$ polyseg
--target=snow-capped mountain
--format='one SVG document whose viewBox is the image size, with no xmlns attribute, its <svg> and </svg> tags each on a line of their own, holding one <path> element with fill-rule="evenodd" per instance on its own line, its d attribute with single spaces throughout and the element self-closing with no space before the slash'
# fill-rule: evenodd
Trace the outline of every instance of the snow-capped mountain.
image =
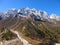
<svg viewBox="0 0 60 45">
<path fill-rule="evenodd" d="M 48 13 L 44 11 L 39 11 L 33 8 L 33 9 L 30 9 L 30 8 L 22 8 L 22 9 L 18 9 L 18 10 L 14 8 L 14 9 L 10 9 L 5 12 L 2 12 L 0 13 L 0 30 L 3 30 L 6 29 L 11 31 L 17 31 L 18 33 L 16 33 L 18 35 L 22 34 L 21 37 L 25 39 L 24 36 L 26 36 L 28 40 L 29 43 L 36 45 L 36 44 L 39 44 L 40 45 L 41 42 L 44 42 L 44 43 L 47 41 L 45 39 L 49 40 L 47 42 L 50 42 L 50 40 L 53 40 L 53 41 L 60 42 L 60 17 L 59 16 L 56 16 L 56 14 L 52 14 L 49 16 Z M 35 44 L 35 41 L 39 41 L 39 42 L 36 42 L 36 44 Z M 21 38 L 18 36 L 21 41 Z M 25 44 L 26 41 L 25 42 L 23 42 Z M 5 38 L 3 39 L 4 40 Z M 40 41 L 40 40 L 42 40 Z M 3 33 L 4 34 L 4 33 Z M 18 34 L 19 33 L 19 34 Z M 44 40 L 45 40 L 45 41 Z"/>
<path fill-rule="evenodd" d="M 51 14 L 50 17 L 50 19 L 54 19 L 58 21 L 60 21 L 60 17 L 55 14 Z"/>
<path fill-rule="evenodd" d="M 3 13 L 0 13 L 0 20 L 3 19 L 5 19 L 11 17 L 11 18 L 14 17 L 19 17 L 17 18 L 22 17 L 32 16 L 31 15 L 35 18 L 33 19 L 39 19 L 43 20 L 47 19 L 49 21 L 53 20 L 60 21 L 60 17 L 58 16 L 55 15 L 57 14 L 51 14 L 50 17 L 46 11 L 37 11 L 35 8 L 31 9 L 27 7 L 27 8 L 18 9 L 18 10 L 14 8 L 12 9 L 10 9 Z"/>
</svg>

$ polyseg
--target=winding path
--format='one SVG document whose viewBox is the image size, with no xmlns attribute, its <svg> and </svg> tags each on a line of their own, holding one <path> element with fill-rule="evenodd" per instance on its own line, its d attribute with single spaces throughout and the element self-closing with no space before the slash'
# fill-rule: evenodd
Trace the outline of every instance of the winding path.
<svg viewBox="0 0 60 45">
<path fill-rule="evenodd" d="M 13 29 L 10 29 L 11 32 L 16 34 L 21 41 L 22 43 L 23 41 L 23 45 L 33 45 L 31 44 L 26 40 L 22 38 L 20 34 L 16 31 L 13 31 Z"/>
</svg>

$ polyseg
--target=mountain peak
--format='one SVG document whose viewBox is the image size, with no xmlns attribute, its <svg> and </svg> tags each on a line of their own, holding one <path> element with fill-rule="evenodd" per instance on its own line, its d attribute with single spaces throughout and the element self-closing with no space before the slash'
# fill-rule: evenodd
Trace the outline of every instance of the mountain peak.
<svg viewBox="0 0 60 45">
<path fill-rule="evenodd" d="M 17 10 L 16 8 L 12 8 L 3 13 L 0 13 L 0 16 L 4 18 L 5 19 L 7 17 L 15 17 L 15 15 L 20 16 L 20 15 L 24 17 L 30 15 L 35 14 L 33 15 L 37 18 L 39 16 L 41 20 L 41 18 L 44 19 L 48 19 L 46 20 L 53 19 L 59 21 L 60 21 L 60 17 L 55 14 L 51 14 L 50 17 L 46 11 L 37 11 L 35 8 L 31 9 L 28 7 L 26 8 L 22 8 Z"/>
</svg>

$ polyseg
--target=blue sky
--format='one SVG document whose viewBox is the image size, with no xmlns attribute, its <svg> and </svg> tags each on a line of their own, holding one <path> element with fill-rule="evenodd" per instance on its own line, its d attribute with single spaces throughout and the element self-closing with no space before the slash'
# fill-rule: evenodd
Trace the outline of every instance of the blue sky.
<svg viewBox="0 0 60 45">
<path fill-rule="evenodd" d="M 29 7 L 30 8 L 36 8 L 38 10 L 43 10 L 47 12 L 48 14 L 55 13 L 59 16 L 60 16 L 60 0 L 0 0 L 0 11 L 3 12 L 9 9 L 10 8 L 16 8 L 16 9 Z"/>
</svg>

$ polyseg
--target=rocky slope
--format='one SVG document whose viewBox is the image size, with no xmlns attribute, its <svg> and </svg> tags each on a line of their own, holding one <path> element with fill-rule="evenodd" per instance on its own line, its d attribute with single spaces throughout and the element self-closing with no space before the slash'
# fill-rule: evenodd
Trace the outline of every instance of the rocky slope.
<svg viewBox="0 0 60 45">
<path fill-rule="evenodd" d="M 7 30 L 13 29 L 13 31 L 17 31 L 20 35 L 21 32 L 21 36 L 29 42 L 35 45 L 37 45 L 39 43 L 43 43 L 41 42 L 46 43 L 47 43 L 51 41 L 57 42 L 60 43 L 60 27 L 59 29 L 60 25 L 60 17 L 59 17 L 54 14 L 53 13 L 50 17 L 45 11 L 38 11 L 34 9 L 24 8 L 18 10 L 14 9 L 8 10 L 7 12 L 3 13 L 0 14 L 0 30 L 5 29 L 9 29 Z M 52 15 L 53 15 L 53 16 L 52 17 Z"/>
</svg>

